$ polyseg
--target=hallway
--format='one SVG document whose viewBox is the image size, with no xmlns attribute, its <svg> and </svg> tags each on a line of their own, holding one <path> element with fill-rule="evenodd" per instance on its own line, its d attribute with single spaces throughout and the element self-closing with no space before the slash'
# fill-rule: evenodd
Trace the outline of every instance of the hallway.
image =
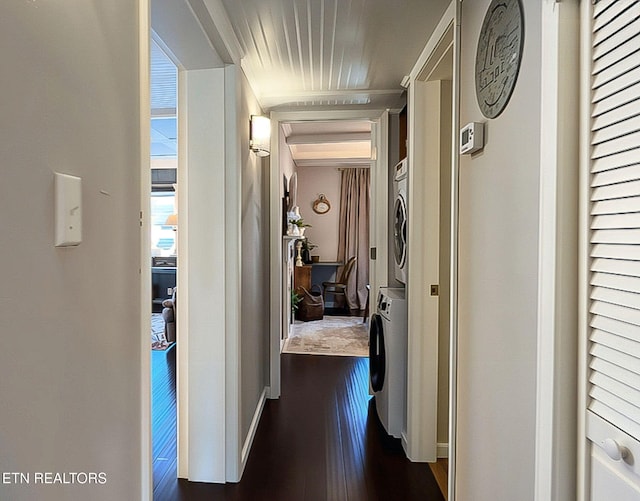
<svg viewBox="0 0 640 501">
<path fill-rule="evenodd" d="M 273 500 L 344 501 L 407 500 L 442 501 L 442 496 L 427 464 L 412 463 L 407 460 L 398 441 L 389 439 L 383 433 L 375 415 L 375 410 L 368 394 L 368 358 L 358 358 L 283 354 L 282 359 L 282 395 L 279 400 L 267 401 L 242 481 L 238 484 L 197 484 L 184 481 L 164 481 L 162 488 L 153 493 L 155 501 L 194 500 Z"/>
</svg>

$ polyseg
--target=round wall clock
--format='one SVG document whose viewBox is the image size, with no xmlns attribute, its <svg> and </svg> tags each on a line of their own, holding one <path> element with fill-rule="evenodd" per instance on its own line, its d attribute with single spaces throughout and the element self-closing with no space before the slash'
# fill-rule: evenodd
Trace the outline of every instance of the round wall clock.
<svg viewBox="0 0 640 501">
<path fill-rule="evenodd" d="M 314 211 L 319 214 L 323 214 L 327 213 L 330 209 L 330 203 L 326 198 L 324 194 L 320 194 L 316 200 L 313 203 L 312 207 Z"/>
<path fill-rule="evenodd" d="M 519 0 L 492 0 L 484 19 L 477 47 L 475 67 L 475 84 L 477 101 L 484 116 L 488 118 L 496 118 L 505 108 L 512 94 L 520 68 L 524 38 L 524 23 L 522 7 Z"/>
</svg>

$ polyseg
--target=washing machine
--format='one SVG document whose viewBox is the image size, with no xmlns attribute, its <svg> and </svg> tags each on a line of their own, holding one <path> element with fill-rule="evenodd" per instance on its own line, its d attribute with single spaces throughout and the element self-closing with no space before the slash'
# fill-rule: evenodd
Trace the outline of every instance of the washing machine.
<svg viewBox="0 0 640 501">
<path fill-rule="evenodd" d="M 407 193 L 408 169 L 407 159 L 405 158 L 395 166 L 394 179 L 394 208 L 393 219 L 394 273 L 395 279 L 403 284 L 406 284 L 407 270 L 407 231 L 408 199 Z"/>
<path fill-rule="evenodd" d="M 407 308 L 404 288 L 380 288 L 377 300 L 377 311 L 373 314 L 370 324 L 370 342 L 369 346 L 370 366 L 370 383 L 374 392 L 376 408 L 380 420 L 389 435 L 400 439 L 406 416 L 407 366 Z"/>
</svg>

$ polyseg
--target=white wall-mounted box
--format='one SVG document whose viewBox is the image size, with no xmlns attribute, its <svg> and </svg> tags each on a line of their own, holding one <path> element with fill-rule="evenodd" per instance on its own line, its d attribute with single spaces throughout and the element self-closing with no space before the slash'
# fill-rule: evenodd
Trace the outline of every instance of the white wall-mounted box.
<svg viewBox="0 0 640 501">
<path fill-rule="evenodd" d="M 460 154 L 470 154 L 476 152 L 484 147 L 484 124 L 480 122 L 471 122 L 463 127 L 460 131 Z"/>
</svg>

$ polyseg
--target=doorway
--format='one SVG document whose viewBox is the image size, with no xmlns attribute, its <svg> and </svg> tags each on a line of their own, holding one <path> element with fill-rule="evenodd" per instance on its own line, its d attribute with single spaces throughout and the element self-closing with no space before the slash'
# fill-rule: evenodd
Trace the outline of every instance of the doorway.
<svg viewBox="0 0 640 501">
<path fill-rule="evenodd" d="M 177 136 L 177 67 L 155 41 L 151 40 L 150 62 L 151 104 L 150 178 L 151 182 L 150 203 L 150 217 L 151 293 L 151 431 L 153 486 L 154 495 L 163 490 L 166 483 L 175 481 L 177 474 L 177 437 L 176 358 L 177 324 L 176 320 L 178 219 L 177 184 L 178 151 Z"/>
<path fill-rule="evenodd" d="M 388 112 L 372 111 L 356 112 L 272 112 L 271 117 L 273 129 L 280 131 L 298 123 L 304 132 L 306 128 L 318 128 L 324 137 L 315 139 L 315 147 L 323 141 L 332 141 L 336 145 L 341 139 L 332 135 L 331 130 L 337 130 L 349 122 L 371 129 L 369 131 L 355 130 L 344 132 L 352 134 L 343 147 L 342 156 L 353 143 L 362 142 L 365 134 L 370 137 L 369 157 L 365 163 L 361 158 L 359 163 L 370 165 L 370 194 L 373 211 L 370 215 L 369 234 L 369 245 L 361 259 L 369 264 L 368 280 L 371 290 L 376 290 L 379 286 L 378 280 L 386 281 L 387 263 L 387 204 L 388 186 L 386 182 L 388 161 L 387 154 Z M 271 298 L 270 373 L 271 378 L 270 398 L 278 398 L 280 394 L 280 356 L 290 328 L 291 291 L 294 284 L 294 261 L 293 243 L 289 243 L 286 233 L 288 204 L 284 207 L 285 197 L 289 191 L 291 178 L 300 187 L 298 175 L 294 176 L 295 166 L 286 139 L 287 133 L 272 134 L 272 158 L 277 167 L 272 169 L 270 182 L 271 204 L 271 227 L 284 230 L 271 232 Z M 307 195 L 307 207 L 303 208 L 296 202 L 303 212 L 320 221 L 318 230 L 324 227 L 324 222 L 338 215 L 339 205 L 332 204 L 327 194 L 317 189 L 311 189 Z M 310 168 L 332 169 L 326 179 L 334 178 L 333 185 L 339 186 L 341 172 L 335 170 L 336 166 L 318 159 L 313 161 L 322 165 L 305 164 Z M 338 266 L 337 244 L 327 243 L 325 247 L 323 257 Z M 332 208 L 325 214 L 314 214 L 313 205 L 323 194 Z M 377 260 L 370 260 L 370 248 L 378 248 Z M 334 233 L 332 241 L 337 242 L 337 237 Z M 383 200 L 384 209 L 377 202 Z M 320 248 L 316 255 L 321 259 Z M 334 232 L 338 220 L 333 223 Z M 358 302 L 359 307 L 367 301 Z M 287 178 L 287 185 L 282 181 Z"/>
<path fill-rule="evenodd" d="M 450 419 L 456 418 L 448 411 L 456 398 L 450 399 L 450 386 L 455 395 L 455 382 L 450 379 L 450 344 L 452 337 L 452 311 L 455 307 L 455 283 L 452 278 L 456 267 L 453 243 L 456 237 L 453 221 L 452 187 L 457 155 L 454 148 L 456 133 L 454 73 L 455 37 L 455 22 L 441 23 L 430 39 L 421 58 L 414 67 L 408 80 L 409 103 L 408 140 L 409 183 L 408 246 L 409 271 L 407 283 L 409 340 L 408 345 L 407 428 L 403 443 L 409 459 L 430 463 L 443 492 L 447 496 L 447 484 L 448 456 L 455 450 L 450 433 Z"/>
<path fill-rule="evenodd" d="M 174 310 L 179 340 L 174 350 L 176 358 L 178 443 L 177 477 L 200 482 L 236 481 L 240 475 L 242 446 L 237 428 L 239 405 L 238 378 L 232 372 L 239 366 L 238 301 L 231 301 L 239 292 L 237 262 L 227 258 L 227 266 L 211 267 L 238 247 L 238 214 L 230 208 L 238 206 L 237 136 L 225 132 L 237 125 L 224 110 L 233 110 L 236 104 L 237 66 L 225 63 L 203 30 L 202 24 L 187 1 L 154 0 L 151 4 L 151 36 L 178 68 L 177 130 L 178 134 L 177 204 L 180 222 L 176 267 L 182 271 L 176 277 L 180 306 Z M 150 189 L 142 193 L 142 207 L 150 207 Z M 149 281 L 144 280 L 145 304 L 151 294 Z M 142 424 L 144 430 L 150 430 L 151 420 L 149 414 Z M 149 443 L 146 467 L 150 474 L 151 445 Z M 147 269 L 151 256 L 148 250 L 142 265 Z M 222 317 L 211 305 L 224 305 Z M 141 373 L 143 380 L 149 381 L 149 367 Z M 150 404 L 142 402 L 146 412 Z M 219 382 L 212 386 L 209 381 Z"/>
<path fill-rule="evenodd" d="M 286 255 L 285 279 L 291 300 L 291 313 L 283 331 L 284 352 L 295 353 L 348 354 L 365 357 L 368 353 L 366 325 L 362 320 L 367 308 L 369 277 L 369 258 L 371 135 L 371 123 L 367 120 L 334 120 L 330 121 L 293 121 L 281 123 L 278 133 L 283 136 L 281 142 L 286 146 L 279 151 L 278 163 L 281 169 L 285 194 L 283 198 L 283 251 Z"/>
</svg>

